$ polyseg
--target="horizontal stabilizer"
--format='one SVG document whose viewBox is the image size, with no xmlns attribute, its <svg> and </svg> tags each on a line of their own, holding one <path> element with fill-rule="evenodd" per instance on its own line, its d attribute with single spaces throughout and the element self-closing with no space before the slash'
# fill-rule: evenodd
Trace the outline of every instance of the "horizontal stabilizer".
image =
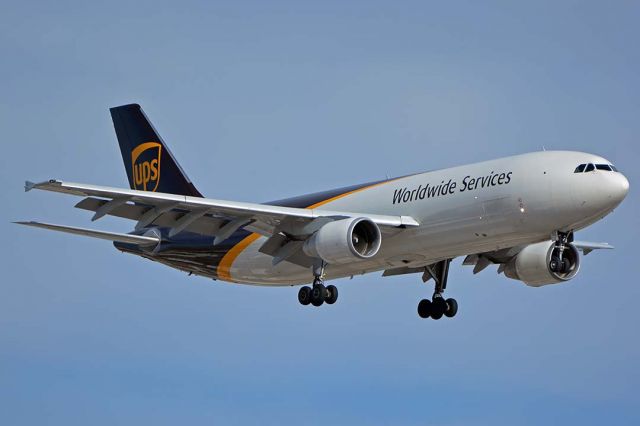
<svg viewBox="0 0 640 426">
<path fill-rule="evenodd" d="M 151 245 L 159 243 L 160 239 L 154 236 L 144 236 L 110 232 L 74 227 L 36 222 L 34 221 L 30 221 L 26 222 L 15 222 L 13 223 L 29 226 L 74 234 L 107 240 L 140 245 Z"/>
</svg>

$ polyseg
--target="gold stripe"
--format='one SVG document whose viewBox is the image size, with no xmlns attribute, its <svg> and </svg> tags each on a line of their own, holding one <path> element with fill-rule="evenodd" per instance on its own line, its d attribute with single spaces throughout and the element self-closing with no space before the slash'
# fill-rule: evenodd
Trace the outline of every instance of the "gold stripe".
<svg viewBox="0 0 640 426">
<path fill-rule="evenodd" d="M 218 276 L 221 280 L 233 282 L 230 272 L 233 263 L 238 256 L 252 243 L 260 237 L 260 234 L 253 233 L 246 237 L 230 249 L 224 256 L 220 262 L 218 268 Z"/>
<path fill-rule="evenodd" d="M 335 196 L 326 200 L 321 201 L 310 206 L 306 207 L 306 209 L 314 209 L 321 206 L 337 200 L 352 194 L 376 187 L 383 184 L 393 181 L 398 179 L 387 180 L 374 184 L 357 189 Z"/>
</svg>

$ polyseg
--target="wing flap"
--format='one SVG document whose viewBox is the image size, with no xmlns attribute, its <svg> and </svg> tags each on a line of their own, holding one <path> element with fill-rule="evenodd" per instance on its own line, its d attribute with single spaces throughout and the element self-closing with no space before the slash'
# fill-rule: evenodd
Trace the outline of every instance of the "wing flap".
<svg viewBox="0 0 640 426">
<path fill-rule="evenodd" d="M 224 224 L 224 219 L 205 216 L 208 211 L 198 210 L 175 209 L 169 212 L 166 212 L 154 219 L 153 224 L 164 227 L 172 228 L 169 236 L 171 237 L 184 230 L 205 235 L 211 235 Z M 135 221 L 139 221 L 150 208 L 150 206 L 138 203 L 138 204 L 127 203 L 118 206 L 109 212 L 108 215 L 127 219 Z M 87 197 L 76 204 L 75 207 L 89 211 L 97 212 L 101 207 L 110 201 L 92 197 Z"/>
</svg>

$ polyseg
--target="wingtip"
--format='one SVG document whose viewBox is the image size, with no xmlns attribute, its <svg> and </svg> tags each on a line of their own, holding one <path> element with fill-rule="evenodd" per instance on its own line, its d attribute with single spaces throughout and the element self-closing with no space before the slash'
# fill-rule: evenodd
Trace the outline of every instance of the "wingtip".
<svg viewBox="0 0 640 426">
<path fill-rule="evenodd" d="M 26 193 L 27 192 L 33 189 L 37 189 L 46 188 L 47 186 L 54 185 L 58 186 L 62 185 L 62 181 L 57 179 L 50 179 L 47 181 L 37 183 L 29 181 L 25 181 L 24 189 Z"/>
</svg>

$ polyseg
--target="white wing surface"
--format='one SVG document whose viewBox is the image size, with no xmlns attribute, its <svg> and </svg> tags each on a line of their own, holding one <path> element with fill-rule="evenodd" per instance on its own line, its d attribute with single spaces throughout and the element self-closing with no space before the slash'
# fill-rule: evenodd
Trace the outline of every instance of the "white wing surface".
<svg viewBox="0 0 640 426">
<path fill-rule="evenodd" d="M 239 229 L 243 228 L 269 237 L 281 232 L 298 237 L 309 236 L 327 222 L 338 219 L 352 217 L 367 217 L 383 228 L 402 228 L 419 226 L 418 222 L 411 217 L 369 214 L 365 212 L 347 212 L 287 207 L 263 204 L 230 201 L 108 187 L 51 180 L 39 183 L 26 182 L 25 191 L 36 189 L 87 197 L 75 206 L 94 211 L 93 221 L 108 214 L 137 221 L 136 231 L 153 224 L 170 228 L 171 235 L 187 230 L 205 235 L 216 236 L 216 244 L 223 241 Z"/>
<path fill-rule="evenodd" d="M 158 244 L 160 242 L 160 238 L 156 236 L 146 235 L 136 235 L 103 231 L 94 230 L 83 228 L 51 224 L 32 221 L 26 222 L 14 222 L 14 223 L 27 226 L 35 227 L 62 232 L 112 241 L 128 243 L 142 245 L 141 246 Z"/>
</svg>

